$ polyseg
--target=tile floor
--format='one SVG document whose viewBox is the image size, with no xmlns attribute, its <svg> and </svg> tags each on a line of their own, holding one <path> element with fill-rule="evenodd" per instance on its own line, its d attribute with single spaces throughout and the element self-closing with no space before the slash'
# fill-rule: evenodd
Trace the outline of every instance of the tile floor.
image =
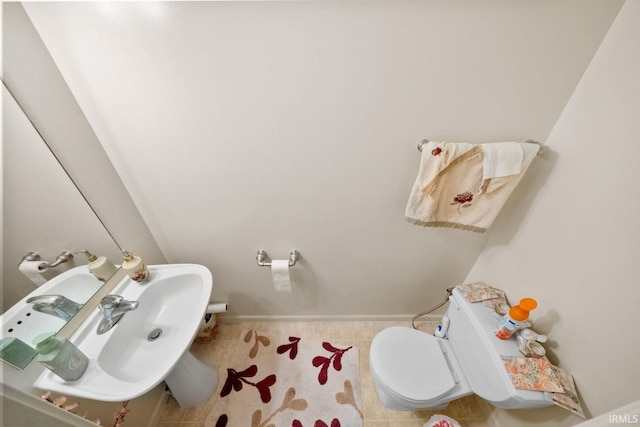
<svg viewBox="0 0 640 427">
<path fill-rule="evenodd" d="M 378 399 L 374 383 L 369 370 L 369 350 L 371 341 L 378 331 L 396 325 L 410 326 L 410 322 L 370 321 L 357 321 L 353 322 L 304 322 L 222 323 L 213 341 L 206 343 L 194 343 L 191 348 L 192 353 L 202 362 L 215 367 L 222 376 L 236 341 L 240 338 L 240 332 L 244 329 L 257 329 L 266 333 L 286 335 L 295 335 L 317 340 L 327 340 L 339 343 L 342 338 L 350 344 L 354 344 L 359 348 L 362 401 L 365 427 L 422 427 L 429 418 L 437 412 L 455 419 L 464 427 L 486 427 L 487 423 L 481 404 L 474 395 L 451 402 L 445 410 L 435 411 L 392 411 L 385 408 Z M 193 408 L 181 409 L 173 398 L 169 398 L 157 427 L 204 427 L 204 421 L 214 404 L 219 393 L 219 389 L 207 403 Z M 437 322 L 420 322 L 416 325 L 422 330 L 432 332 L 437 325 Z M 219 388 L 222 387 L 225 378 L 221 378 Z"/>
</svg>

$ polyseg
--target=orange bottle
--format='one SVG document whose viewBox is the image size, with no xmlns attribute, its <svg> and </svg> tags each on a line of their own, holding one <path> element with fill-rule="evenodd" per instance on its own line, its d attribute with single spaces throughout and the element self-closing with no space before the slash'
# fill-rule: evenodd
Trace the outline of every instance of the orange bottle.
<svg viewBox="0 0 640 427">
<path fill-rule="evenodd" d="M 501 339 L 508 339 L 517 330 L 521 327 L 521 323 L 528 319 L 530 311 L 537 307 L 537 301 L 531 298 L 522 298 L 519 304 L 511 308 L 508 314 L 505 314 L 499 321 L 495 335 Z"/>
</svg>

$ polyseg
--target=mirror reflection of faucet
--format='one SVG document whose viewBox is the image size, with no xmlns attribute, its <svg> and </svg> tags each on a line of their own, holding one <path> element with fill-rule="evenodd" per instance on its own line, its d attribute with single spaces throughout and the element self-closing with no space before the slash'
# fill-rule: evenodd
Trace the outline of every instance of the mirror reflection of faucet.
<svg viewBox="0 0 640 427">
<path fill-rule="evenodd" d="M 139 304 L 137 301 L 128 301 L 119 295 L 106 295 L 101 301 L 98 306 L 103 315 L 103 317 L 97 327 L 97 334 L 100 335 L 105 333 L 115 326 L 117 323 L 127 311 L 135 310 Z"/>
<path fill-rule="evenodd" d="M 40 295 L 27 299 L 26 303 L 33 304 L 33 309 L 37 311 L 55 316 L 64 320 L 70 320 L 82 307 L 82 305 L 61 295 Z"/>
</svg>

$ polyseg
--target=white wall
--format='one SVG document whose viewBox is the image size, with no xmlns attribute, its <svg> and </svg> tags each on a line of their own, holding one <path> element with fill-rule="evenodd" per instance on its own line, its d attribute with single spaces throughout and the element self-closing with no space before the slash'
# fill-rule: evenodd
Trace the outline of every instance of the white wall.
<svg viewBox="0 0 640 427">
<path fill-rule="evenodd" d="M 636 362 L 640 349 L 640 336 L 637 332 L 637 316 L 640 299 L 640 284 L 636 269 L 640 255 L 638 219 L 640 215 L 640 167 L 640 119 L 640 0 L 626 2 L 549 137 L 547 154 L 535 164 L 531 174 L 521 183 L 523 191 L 513 199 L 509 214 L 494 231 L 480 257 L 467 277 L 467 281 L 483 280 L 492 285 L 505 289 L 512 302 L 527 295 L 537 298 L 540 306 L 532 315 L 536 329 L 550 336 L 550 360 L 573 373 L 581 396 L 590 414 L 596 416 L 640 398 L 640 365 Z M 494 411 L 502 426 L 566 426 L 575 424 L 581 420 L 561 410 L 539 411 Z"/>
<path fill-rule="evenodd" d="M 455 2 L 399 0 L 395 1 L 295 2 L 50 2 L 28 3 L 24 6 L 169 262 L 198 262 L 213 270 L 215 299 L 230 300 L 230 315 L 386 315 L 415 313 L 440 300 L 446 287 L 462 282 L 488 237 L 458 230 L 424 229 L 404 222 L 404 210 L 420 159 L 415 144 L 423 138 L 477 142 L 531 138 L 544 141 L 622 3 L 575 0 Z M 294 293 L 285 297 L 274 293 L 268 269 L 256 267 L 255 252 L 263 248 L 274 258 L 284 258 L 295 247 L 303 256 L 292 272 Z"/>
</svg>

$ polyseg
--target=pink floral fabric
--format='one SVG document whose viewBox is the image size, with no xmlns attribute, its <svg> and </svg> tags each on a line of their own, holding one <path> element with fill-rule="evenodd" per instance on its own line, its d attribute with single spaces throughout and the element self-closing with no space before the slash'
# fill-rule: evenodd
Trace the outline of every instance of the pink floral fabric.
<svg viewBox="0 0 640 427">
<path fill-rule="evenodd" d="M 564 389 L 560 383 L 553 370 L 551 365 L 546 357 L 539 358 L 519 357 L 504 357 L 505 367 L 510 377 L 515 388 L 525 390 L 556 392 L 563 393 Z"/>
</svg>

